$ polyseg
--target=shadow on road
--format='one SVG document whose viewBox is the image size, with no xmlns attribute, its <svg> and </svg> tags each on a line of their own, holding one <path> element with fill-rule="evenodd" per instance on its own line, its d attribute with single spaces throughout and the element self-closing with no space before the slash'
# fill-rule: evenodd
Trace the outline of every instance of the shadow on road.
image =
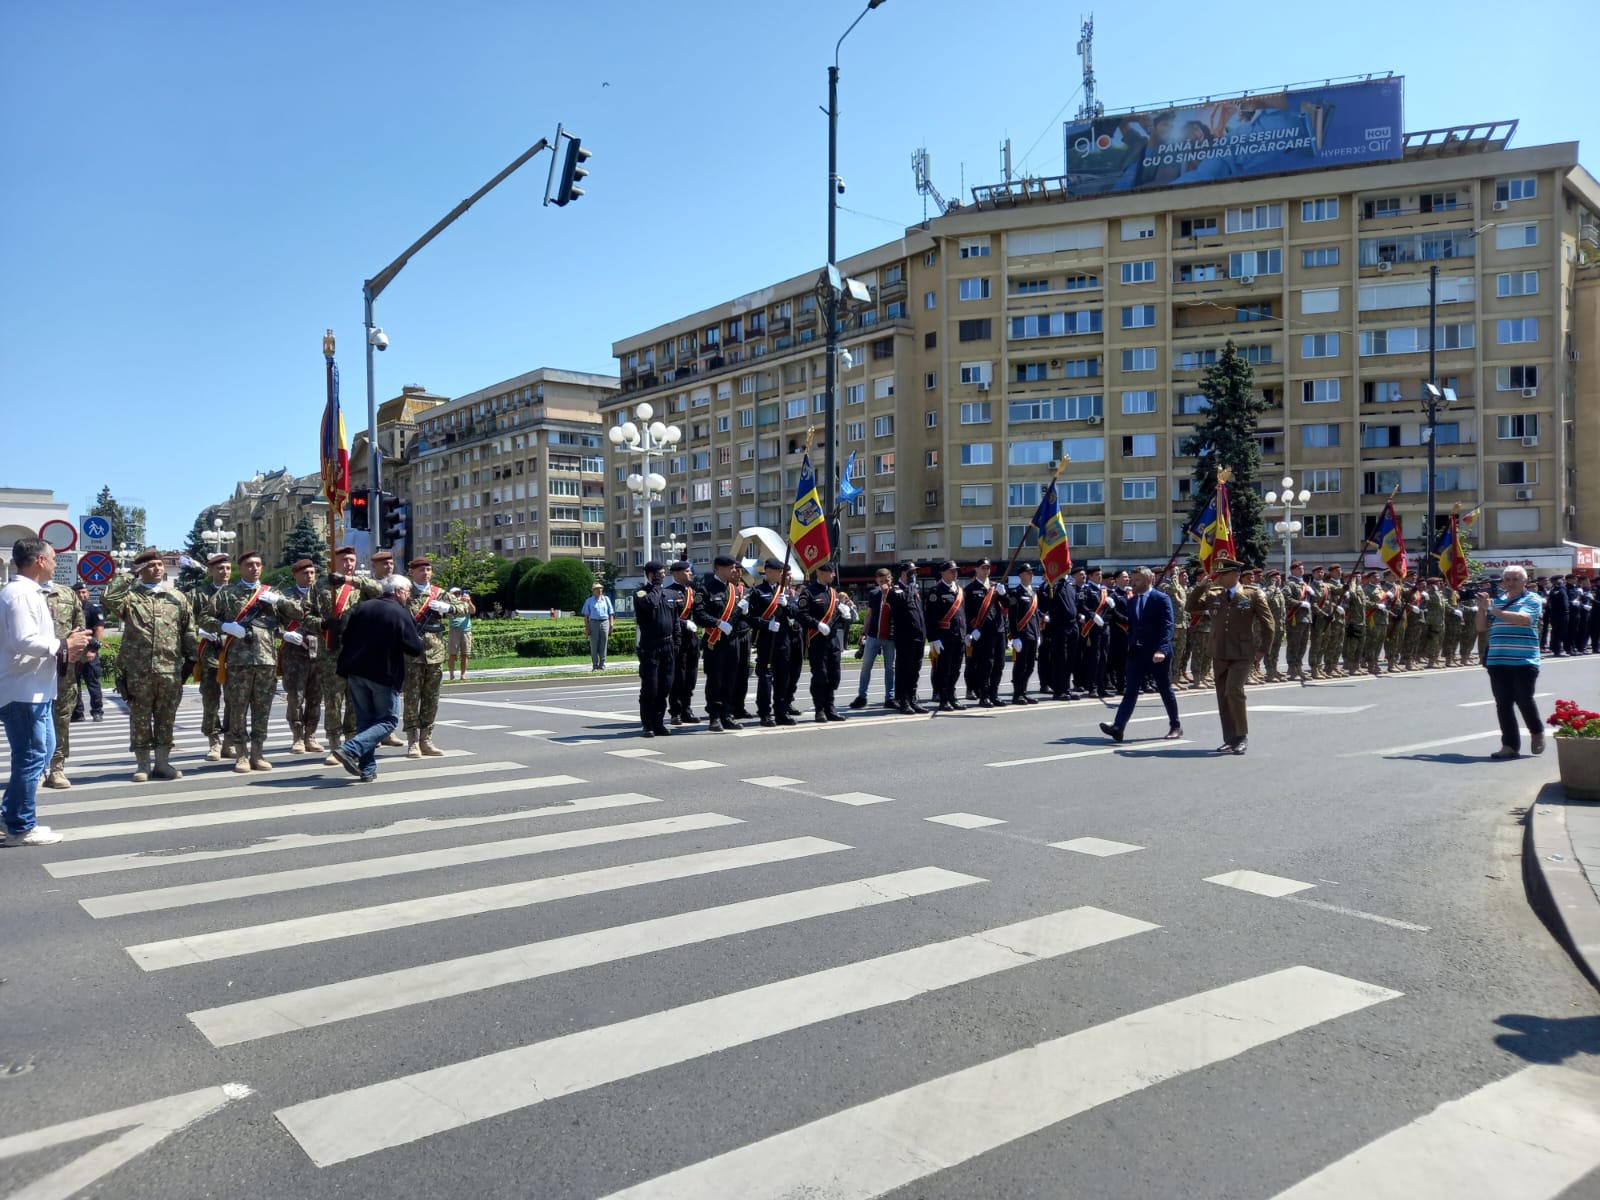
<svg viewBox="0 0 1600 1200">
<path fill-rule="evenodd" d="M 1524 1014 L 1506 1014 L 1496 1020 L 1496 1024 L 1514 1032 L 1496 1036 L 1494 1040 L 1499 1047 L 1531 1063 L 1556 1064 L 1581 1054 L 1600 1055 L 1600 1017 L 1550 1018 Z"/>
</svg>

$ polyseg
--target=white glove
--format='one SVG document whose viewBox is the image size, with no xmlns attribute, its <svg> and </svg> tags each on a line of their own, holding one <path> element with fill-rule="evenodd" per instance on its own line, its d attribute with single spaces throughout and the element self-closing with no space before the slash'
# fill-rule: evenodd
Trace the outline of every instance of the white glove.
<svg viewBox="0 0 1600 1200">
<path fill-rule="evenodd" d="M 741 598 L 738 602 L 737 607 L 738 611 L 742 613 L 748 612 L 749 604 L 747 598 Z"/>
<path fill-rule="evenodd" d="M 1458 619 L 1463 618 L 1463 611 L 1459 608 L 1455 608 L 1453 611 L 1453 616 Z"/>
<path fill-rule="evenodd" d="M 222 623 L 221 628 L 222 632 L 234 638 L 241 638 L 247 635 L 247 629 L 242 625 L 232 621 Z"/>
<path fill-rule="evenodd" d="M 1049 624 L 1051 620 L 1050 614 L 1045 614 L 1042 618 L 1042 624 Z"/>
<path fill-rule="evenodd" d="M 1309 611 L 1312 607 L 1310 600 L 1302 600 L 1298 607 L 1302 610 Z"/>
<path fill-rule="evenodd" d="M 177 566 L 183 569 L 195 568 L 197 565 L 194 560 L 185 555 L 181 555 L 176 560 Z"/>
<path fill-rule="evenodd" d="M 269 588 L 260 595 L 260 603 L 270 606 L 275 606 L 283 602 L 284 598 L 281 593 Z"/>
<path fill-rule="evenodd" d="M 220 635 L 206 630 L 200 630 L 197 635 L 200 640 L 211 642 L 221 641 Z"/>
<path fill-rule="evenodd" d="M 693 620 L 685 620 L 685 628 L 692 634 L 698 632 L 698 626 Z"/>
<path fill-rule="evenodd" d="M 1340 616 L 1344 616 L 1346 609 L 1342 606 L 1336 606 L 1335 611 L 1336 615 Z"/>
<path fill-rule="evenodd" d="M 731 634 L 733 631 L 733 626 L 726 621 L 719 620 L 718 626 L 722 634 Z"/>
<path fill-rule="evenodd" d="M 768 621 L 767 626 L 768 630 L 772 632 L 778 632 L 780 629 L 780 623 L 775 619 Z"/>
<path fill-rule="evenodd" d="M 283 639 L 286 643 L 297 646 L 302 646 L 305 640 L 303 635 L 297 631 L 285 631 L 283 635 Z"/>
<path fill-rule="evenodd" d="M 968 636 L 968 641 L 975 644 L 981 640 L 982 634 L 981 630 L 974 630 Z"/>
<path fill-rule="evenodd" d="M 1103 627 L 1106 623 L 1100 614 L 1096 613 L 1093 617 L 1094 624 L 1099 627 Z"/>
<path fill-rule="evenodd" d="M 449 613 L 451 610 L 451 604 L 445 600 L 435 600 L 429 602 L 428 607 L 435 612 L 442 613 Z"/>
<path fill-rule="evenodd" d="M 1023 642 L 1019 639 L 1013 639 L 1010 643 L 1011 647 L 1014 652 L 1020 653 L 1023 648 Z"/>
<path fill-rule="evenodd" d="M 818 633 L 824 636 L 828 636 L 831 632 L 831 628 L 830 623 L 819 621 L 817 627 Z"/>
<path fill-rule="evenodd" d="M 786 592 L 779 595 L 779 602 L 781 607 L 789 607 L 792 602 L 791 598 Z"/>
</svg>

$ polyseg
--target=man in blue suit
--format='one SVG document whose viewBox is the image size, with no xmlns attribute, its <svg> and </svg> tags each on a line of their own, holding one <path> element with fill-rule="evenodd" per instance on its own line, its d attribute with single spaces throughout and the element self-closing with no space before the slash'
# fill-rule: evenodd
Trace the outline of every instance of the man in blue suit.
<svg viewBox="0 0 1600 1200">
<path fill-rule="evenodd" d="M 1169 730 L 1164 740 L 1182 738 L 1177 702 L 1170 683 L 1170 668 L 1173 649 L 1174 614 L 1170 600 L 1165 593 L 1152 589 L 1154 574 L 1148 567 L 1139 567 L 1132 573 L 1131 584 L 1134 594 L 1128 601 L 1128 622 L 1125 691 L 1113 722 L 1100 724 L 1100 730 L 1117 743 L 1123 740 L 1124 730 L 1147 680 L 1154 683 L 1164 705 L 1169 721 Z"/>
</svg>

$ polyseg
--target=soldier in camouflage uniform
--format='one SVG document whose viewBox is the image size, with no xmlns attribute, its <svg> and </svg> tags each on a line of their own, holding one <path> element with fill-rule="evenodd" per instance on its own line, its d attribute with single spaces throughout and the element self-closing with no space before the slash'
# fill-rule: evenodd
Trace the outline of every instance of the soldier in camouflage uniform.
<svg viewBox="0 0 1600 1200">
<path fill-rule="evenodd" d="M 1363 604 L 1365 615 L 1365 632 L 1362 645 L 1363 662 L 1366 670 L 1375 677 L 1381 674 L 1379 662 L 1389 635 L 1393 617 L 1391 591 L 1377 571 L 1368 571 L 1363 592 Z"/>
<path fill-rule="evenodd" d="M 286 698 L 286 716 L 292 732 L 291 753 L 323 753 L 323 747 L 314 739 L 322 705 L 322 681 L 318 666 L 321 625 L 312 602 L 313 588 L 316 582 L 316 567 L 312 559 L 300 559 L 292 565 L 294 584 L 285 594 L 306 611 L 306 617 L 285 627 L 280 655 L 281 671 Z"/>
<path fill-rule="evenodd" d="M 1343 625 L 1343 658 L 1341 670 L 1344 675 L 1353 676 L 1361 672 L 1364 659 L 1364 643 L 1367 633 L 1366 607 L 1360 572 L 1353 572 L 1350 580 L 1345 583 L 1336 611 L 1340 614 Z"/>
<path fill-rule="evenodd" d="M 55 750 L 42 783 L 45 787 L 65 789 L 71 786 L 65 772 L 65 763 L 69 755 L 69 734 L 72 713 L 78 701 L 77 689 L 72 683 L 73 667 L 58 659 L 57 672 L 58 690 L 53 709 L 56 738 Z M 64 585 L 54 582 L 44 600 L 52 618 L 55 637 L 62 640 L 75 630 L 84 628 L 83 608 L 75 592 Z"/>
<path fill-rule="evenodd" d="M 431 560 L 418 557 L 408 564 L 413 586 L 409 607 L 423 641 L 424 655 L 407 657 L 404 693 L 404 725 L 407 736 L 407 757 L 440 756 L 443 752 L 434 745 L 432 737 L 446 656 L 446 617 L 468 613 L 468 606 L 463 600 L 452 598 L 442 589 L 432 584 Z"/>
<path fill-rule="evenodd" d="M 1445 603 L 1444 627 L 1441 640 L 1441 651 L 1445 667 L 1452 667 L 1456 665 L 1458 647 L 1460 643 L 1465 614 L 1463 607 L 1463 600 L 1454 588 L 1445 588 L 1443 592 Z"/>
<path fill-rule="evenodd" d="M 1329 567 L 1325 593 L 1324 609 L 1328 622 L 1328 626 L 1323 667 L 1323 674 L 1327 677 L 1339 677 L 1345 674 L 1342 665 L 1348 637 L 1349 620 L 1348 601 L 1349 585 L 1343 577 L 1341 564 L 1334 564 Z"/>
<path fill-rule="evenodd" d="M 223 683 L 231 710 L 229 735 L 241 748 L 234 766 L 235 772 L 269 771 L 273 768 L 264 755 L 271 705 L 276 688 L 276 634 L 280 626 L 305 618 L 303 607 L 271 588 L 260 584 L 263 557 L 254 550 L 239 557 L 240 579 L 215 594 L 202 624 L 208 633 L 223 635 Z M 248 753 L 243 750 L 248 724 Z"/>
<path fill-rule="evenodd" d="M 1197 612 L 1185 612 L 1189 625 L 1189 644 L 1191 689 L 1208 687 L 1211 670 L 1211 621 L 1209 608 L 1201 607 Z M 1190 592 L 1204 589 L 1208 581 L 1207 573 L 1201 569 L 1196 575 Z"/>
<path fill-rule="evenodd" d="M 1274 619 L 1274 634 L 1267 649 L 1266 662 L 1266 677 L 1268 681 L 1282 681 L 1285 677 L 1278 666 L 1287 634 L 1287 600 L 1281 571 L 1274 570 L 1268 573 L 1268 586 L 1267 596 L 1270 610 Z"/>
<path fill-rule="evenodd" d="M 1448 612 L 1453 606 L 1453 601 L 1443 588 L 1443 579 L 1439 577 L 1429 577 L 1424 595 L 1424 610 L 1421 622 L 1424 631 L 1419 646 L 1419 662 L 1425 660 L 1426 666 L 1431 669 L 1440 665 L 1440 657 Z"/>
<path fill-rule="evenodd" d="M 1282 594 L 1284 613 L 1282 623 L 1287 649 L 1287 678 L 1292 680 L 1305 678 L 1307 649 L 1311 647 L 1315 622 L 1314 607 L 1315 593 L 1311 583 L 1305 576 L 1303 562 L 1293 562 Z M 1313 656 L 1312 670 L 1315 674 L 1317 663 Z"/>
<path fill-rule="evenodd" d="M 1476 628 L 1476 615 L 1478 610 L 1488 603 L 1487 597 L 1480 589 L 1482 585 L 1469 585 L 1469 595 L 1462 600 L 1463 622 L 1458 645 L 1458 664 L 1464 666 L 1472 665 L 1474 652 L 1479 648 L 1479 635 Z M 1482 663 L 1481 653 L 1476 661 Z"/>
<path fill-rule="evenodd" d="M 144 783 L 151 778 L 170 780 L 181 778 L 181 773 L 170 764 L 175 716 L 180 702 L 184 680 L 200 655 L 195 617 L 189 599 L 165 581 L 165 566 L 159 551 L 147 550 L 134 559 L 132 574 L 118 575 L 107 588 L 102 601 L 108 614 L 122 622 L 122 637 L 118 657 L 118 675 L 122 679 L 130 711 L 130 742 L 137 764 L 131 780 Z"/>
<path fill-rule="evenodd" d="M 341 546 L 333 554 L 333 573 L 327 582 L 316 584 L 310 599 L 310 610 L 318 619 L 321 641 L 316 660 L 320 681 L 325 730 L 328 736 L 328 757 L 324 759 L 324 765 L 341 765 L 331 751 L 356 733 L 354 706 L 350 701 L 346 681 L 337 674 L 337 662 L 344 630 L 351 613 L 362 598 L 361 581 L 355 577 L 357 555 L 354 546 Z"/>
<path fill-rule="evenodd" d="M 1172 661 L 1175 671 L 1171 681 L 1174 685 L 1180 683 L 1187 662 L 1188 636 L 1188 623 L 1185 616 L 1187 596 L 1187 588 L 1183 577 L 1185 573 L 1180 570 L 1164 574 L 1158 589 L 1166 594 L 1171 602 L 1175 616 L 1173 635 L 1173 648 Z"/>
<path fill-rule="evenodd" d="M 231 727 L 231 706 L 225 709 L 223 705 L 223 688 L 217 677 L 220 661 L 221 639 L 203 639 L 198 672 L 198 679 L 202 704 L 202 731 L 208 740 L 208 751 L 204 760 L 213 762 L 225 757 L 232 757 L 242 748 L 234 744 L 228 732 Z M 233 562 L 227 553 L 218 553 L 207 558 L 206 567 L 209 579 L 189 588 L 186 593 L 196 616 L 196 624 L 209 613 L 213 597 L 230 583 Z M 192 560 L 179 558 L 179 566 L 193 566 Z"/>
<path fill-rule="evenodd" d="M 1422 666 L 1422 643 L 1426 626 L 1427 596 L 1425 585 L 1418 575 L 1412 574 L 1402 591 L 1401 602 L 1404 607 L 1405 626 L 1400 645 L 1400 666 L 1402 670 L 1420 670 Z"/>
<path fill-rule="evenodd" d="M 355 583 L 359 590 L 359 599 L 364 600 L 376 598 L 382 595 L 381 581 L 395 571 L 394 555 L 390 552 L 381 550 L 372 555 L 371 563 L 372 573 L 370 577 L 359 577 L 348 580 Z M 395 733 L 391 733 L 379 745 L 387 747 L 399 747 L 405 745 Z M 332 582 L 341 583 L 346 581 L 344 577 L 336 578 L 330 577 Z"/>
</svg>

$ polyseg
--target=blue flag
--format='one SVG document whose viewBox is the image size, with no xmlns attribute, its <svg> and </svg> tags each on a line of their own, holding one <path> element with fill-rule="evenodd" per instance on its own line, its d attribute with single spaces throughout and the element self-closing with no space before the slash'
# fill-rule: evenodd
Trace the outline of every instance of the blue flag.
<svg viewBox="0 0 1600 1200">
<path fill-rule="evenodd" d="M 841 478 L 837 502 L 840 508 L 851 504 L 863 494 L 864 487 L 851 484 L 850 480 L 858 451 L 852 450 L 849 455 Z"/>
</svg>

